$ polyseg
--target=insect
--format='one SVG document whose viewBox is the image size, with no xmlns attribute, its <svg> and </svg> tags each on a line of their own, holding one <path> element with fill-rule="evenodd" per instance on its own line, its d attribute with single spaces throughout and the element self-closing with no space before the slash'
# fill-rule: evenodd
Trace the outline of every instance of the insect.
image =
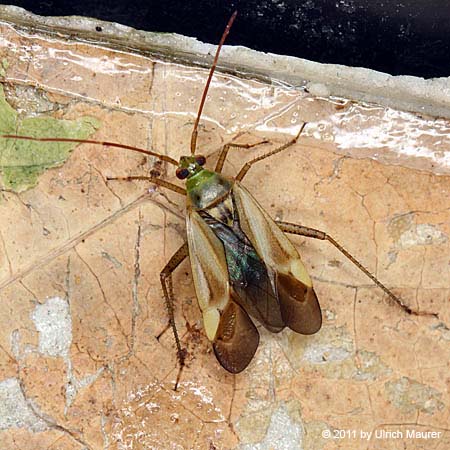
<svg viewBox="0 0 450 450">
<path fill-rule="evenodd" d="M 2 137 L 14 139 L 29 139 L 52 142 L 61 141 L 99 144 L 136 151 L 155 157 L 176 167 L 176 176 L 187 183 L 185 188 L 156 177 L 129 177 L 125 179 L 144 179 L 182 195 L 187 198 L 187 240 L 175 253 L 160 273 L 161 283 L 170 323 L 175 339 L 180 367 L 183 367 L 186 356 L 181 344 L 174 318 L 174 300 L 172 274 L 185 258 L 190 258 L 195 289 L 207 336 L 221 365 L 231 373 L 238 373 L 245 369 L 253 358 L 259 344 L 259 333 L 251 318 L 256 319 L 271 332 L 278 332 L 287 327 L 296 332 L 306 335 L 316 333 L 322 325 L 322 313 L 311 279 L 296 249 L 284 233 L 295 234 L 328 241 L 356 265 L 393 300 L 409 313 L 415 313 L 377 279 L 334 239 L 324 232 L 300 225 L 272 220 L 241 183 L 253 165 L 291 147 L 300 139 L 306 124 L 302 125 L 296 136 L 286 143 L 246 163 L 233 179 L 223 176 L 222 171 L 228 152 L 234 148 L 249 148 L 255 145 L 230 143 L 223 147 L 213 170 L 206 169 L 206 157 L 197 154 L 197 137 L 200 118 L 222 45 L 236 16 L 232 15 L 220 41 L 201 100 L 190 143 L 190 154 L 177 161 L 170 157 L 147 150 L 115 143 L 76 139 L 34 138 L 27 136 L 8 135 Z"/>
</svg>

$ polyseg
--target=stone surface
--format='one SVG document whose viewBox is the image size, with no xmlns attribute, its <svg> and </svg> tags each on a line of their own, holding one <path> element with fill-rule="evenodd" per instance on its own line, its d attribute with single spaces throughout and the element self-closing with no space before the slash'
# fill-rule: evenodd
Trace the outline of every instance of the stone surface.
<svg viewBox="0 0 450 450">
<path fill-rule="evenodd" d="M 252 167 L 244 182 L 273 217 L 327 231 L 415 310 L 439 313 L 439 318 L 409 315 L 395 305 L 337 250 L 324 242 L 293 237 L 316 285 L 324 316 L 323 329 L 314 336 L 301 336 L 287 330 L 275 336 L 260 328 L 261 342 L 255 358 L 242 374 L 231 376 L 219 366 L 203 331 L 187 261 L 174 274 L 177 326 L 188 356 L 177 393 L 172 390 L 179 370 L 171 331 L 155 339 L 166 328 L 167 320 L 158 274 L 184 239 L 184 198 L 143 181 L 113 181 L 106 178 L 152 173 L 177 184 L 173 167 L 134 153 L 84 144 L 77 147 L 63 166 L 43 172 L 36 187 L 20 193 L 2 190 L 0 205 L 0 440 L 4 449 L 238 448 L 359 449 L 449 449 L 450 361 L 449 187 L 448 138 L 449 122 L 337 99 L 316 98 L 301 91 L 216 74 L 209 94 L 199 130 L 198 147 L 212 165 L 220 147 L 233 139 L 244 143 L 271 142 L 248 150 L 232 150 L 224 173 L 235 175 L 244 162 L 291 139 L 303 121 L 309 121 L 302 139 L 291 148 Z M 79 43 L 58 41 L 3 28 L 0 54 L 6 68 L 3 81 L 8 102 L 24 116 L 49 115 L 70 120 L 89 115 L 100 122 L 94 138 L 152 149 L 176 159 L 189 152 L 190 133 L 208 72 Z"/>
</svg>

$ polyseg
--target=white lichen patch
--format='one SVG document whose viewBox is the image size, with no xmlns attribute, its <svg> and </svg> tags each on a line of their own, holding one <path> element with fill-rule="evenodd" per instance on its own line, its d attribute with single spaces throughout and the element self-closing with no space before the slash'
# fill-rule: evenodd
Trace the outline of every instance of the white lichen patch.
<svg viewBox="0 0 450 450">
<path fill-rule="evenodd" d="M 395 242 L 396 247 L 403 249 L 410 248 L 415 246 L 434 245 L 439 245 L 447 242 L 448 236 L 437 227 L 435 225 L 427 224 L 414 224 L 414 213 L 409 213 L 394 217 L 389 224 L 388 228 L 391 236 Z"/>
<path fill-rule="evenodd" d="M 391 375 L 392 369 L 387 366 L 383 363 L 378 355 L 372 352 L 362 350 L 357 352 L 358 362 L 359 363 L 356 372 L 352 378 L 359 381 L 373 381 L 383 376 Z"/>
<path fill-rule="evenodd" d="M 289 337 L 289 345 L 284 352 L 290 360 L 290 364 L 298 369 L 310 366 L 326 377 L 332 379 L 350 379 L 358 381 L 372 381 L 392 373 L 392 369 L 386 365 L 376 353 L 356 348 L 353 338 L 345 327 L 323 327 L 320 333 L 305 340 L 300 336 L 292 334 Z"/>
<path fill-rule="evenodd" d="M 398 242 L 401 248 L 406 248 L 415 246 L 420 245 L 437 245 L 445 243 L 448 239 L 446 235 L 435 226 L 428 224 L 419 224 L 414 226 L 400 235 Z"/>
<path fill-rule="evenodd" d="M 431 325 L 430 328 L 431 330 L 435 330 L 439 332 L 442 339 L 446 341 L 450 341 L 450 328 L 447 326 L 442 322 L 441 322 L 436 325 Z"/>
<path fill-rule="evenodd" d="M 34 432 L 38 432 L 47 429 L 46 423 L 36 415 L 27 403 L 19 384 L 19 381 L 15 378 L 9 378 L 0 382 L 0 430 L 12 428 L 24 428 L 29 429 Z"/>
<path fill-rule="evenodd" d="M 356 371 L 355 360 L 355 349 L 352 337 L 344 327 L 325 327 L 315 336 L 307 342 L 302 358 L 299 361 L 298 368 L 303 367 L 306 363 L 311 365 L 329 378 L 337 379 L 341 378 L 346 379 L 352 378 Z"/>
<path fill-rule="evenodd" d="M 417 382 L 406 377 L 403 377 L 398 380 L 385 383 L 385 387 L 388 398 L 396 407 L 406 413 L 411 413 L 415 411 L 419 411 L 431 415 L 443 409 L 445 405 L 441 400 L 442 394 L 433 388 Z"/>
<path fill-rule="evenodd" d="M 352 353 L 351 351 L 343 346 L 341 347 L 337 347 L 330 345 L 322 344 L 324 345 L 319 345 L 311 346 L 305 350 L 304 359 L 311 363 L 316 364 L 323 364 L 329 362 L 336 362 L 343 361 L 351 357 Z"/>
<path fill-rule="evenodd" d="M 72 340 L 72 327 L 69 306 L 65 300 L 59 297 L 54 297 L 48 299 L 45 303 L 37 305 L 31 315 L 31 317 L 39 334 L 39 345 L 38 349 L 41 354 L 57 357 L 67 357 Z"/>
<path fill-rule="evenodd" d="M 341 362 L 351 359 L 354 353 L 354 344 L 351 335 L 342 327 L 323 327 L 321 332 L 307 340 L 303 339 L 301 335 L 290 334 L 288 338 L 288 347 L 284 354 L 289 355 L 290 361 L 295 367 L 300 366 L 304 366 L 305 363 L 315 365 L 325 365 L 326 363 Z"/>
<path fill-rule="evenodd" d="M 299 450 L 303 448 L 302 444 L 303 436 L 303 429 L 300 423 L 298 423 L 291 417 L 285 404 L 281 404 L 271 415 L 270 420 L 264 439 L 258 443 L 244 444 L 239 447 L 242 450 L 267 450 L 271 449 L 284 450 Z"/>
</svg>

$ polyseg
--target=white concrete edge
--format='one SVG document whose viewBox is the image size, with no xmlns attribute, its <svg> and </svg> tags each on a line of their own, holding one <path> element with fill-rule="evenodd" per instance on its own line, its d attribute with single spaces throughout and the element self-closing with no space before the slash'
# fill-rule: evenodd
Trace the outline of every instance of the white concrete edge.
<svg viewBox="0 0 450 450">
<path fill-rule="evenodd" d="M 365 68 L 319 63 L 295 57 L 259 52 L 243 47 L 224 46 L 219 63 L 221 68 L 245 73 L 247 75 L 275 80 L 294 86 L 306 86 L 311 93 L 324 97 L 331 96 L 338 96 L 358 101 L 371 102 L 403 110 L 440 117 L 450 118 L 450 77 L 427 79 L 410 76 L 394 76 Z M 80 40 L 98 41 L 103 45 L 110 43 L 141 51 L 152 52 L 164 57 L 192 62 L 206 67 L 210 65 L 215 46 L 182 35 L 139 31 L 123 25 L 82 17 L 45 17 L 32 14 L 19 7 L 0 5 L 0 19 L 17 25 L 53 33 L 70 35 Z M 101 27 L 101 32 L 96 31 L 96 27 Z"/>
</svg>

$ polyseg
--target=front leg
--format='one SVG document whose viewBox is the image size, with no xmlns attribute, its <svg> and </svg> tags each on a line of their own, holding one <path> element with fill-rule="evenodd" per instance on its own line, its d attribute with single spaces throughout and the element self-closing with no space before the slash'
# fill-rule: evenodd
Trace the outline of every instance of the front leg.
<svg viewBox="0 0 450 450">
<path fill-rule="evenodd" d="M 161 186 L 179 194 L 186 196 L 187 194 L 184 188 L 156 177 L 148 176 L 128 176 L 124 177 L 106 177 L 106 181 L 125 181 L 142 180 L 149 181 L 157 185 Z"/>
<path fill-rule="evenodd" d="M 272 150 L 245 163 L 234 179 L 241 182 L 251 167 L 256 163 L 270 157 L 275 155 L 287 149 L 296 144 L 305 127 L 307 123 L 306 122 L 302 124 L 296 136 L 286 143 Z"/>
<path fill-rule="evenodd" d="M 228 153 L 231 148 L 238 149 L 248 149 L 270 142 L 267 140 L 263 140 L 253 144 L 244 144 L 236 143 L 230 142 L 232 143 L 227 144 L 221 149 L 215 168 L 215 172 L 221 173 Z"/>
</svg>

